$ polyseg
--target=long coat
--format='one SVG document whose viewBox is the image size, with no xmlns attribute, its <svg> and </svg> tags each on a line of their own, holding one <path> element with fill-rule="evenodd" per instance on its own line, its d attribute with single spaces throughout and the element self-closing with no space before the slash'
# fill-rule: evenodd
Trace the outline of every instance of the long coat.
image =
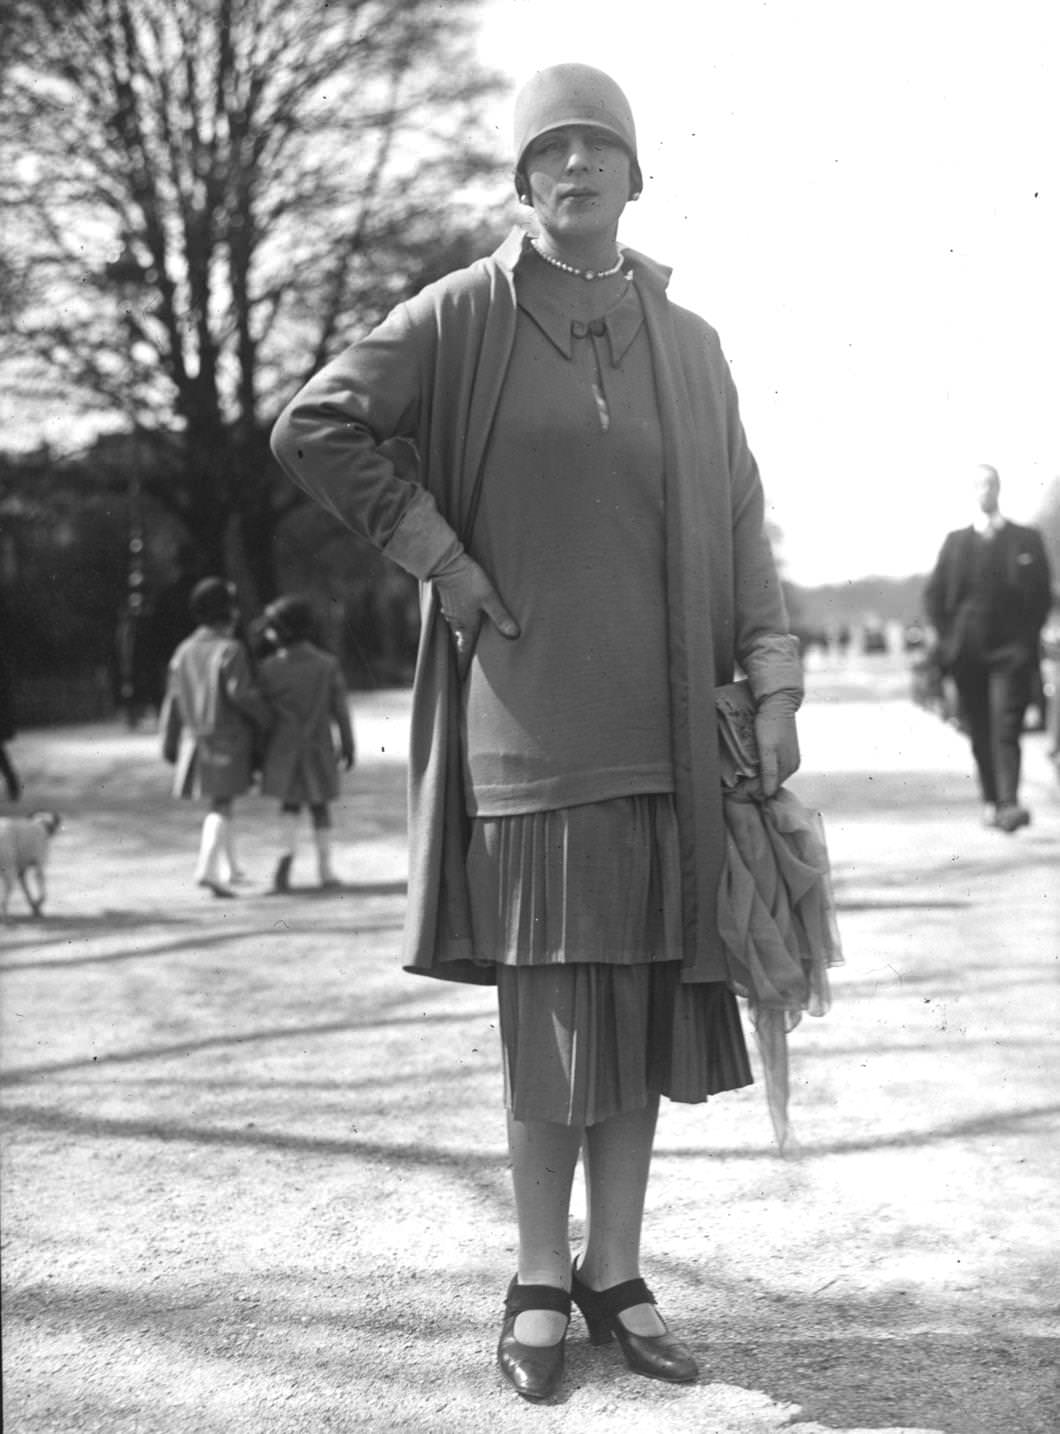
<svg viewBox="0 0 1060 1434">
<path fill-rule="evenodd" d="M 735 389 L 715 331 L 697 316 L 670 303 L 665 293 L 670 271 L 626 249 L 642 298 L 655 375 L 664 445 L 669 647 L 676 801 L 682 854 L 685 981 L 724 980 L 727 971 L 716 919 L 716 899 L 725 845 L 713 694 L 740 662 L 756 694 L 801 687 L 801 671 L 764 525 L 764 502 L 759 476 L 740 421 Z M 317 374 L 286 408 L 273 431 L 273 450 L 290 477 L 333 514 L 422 581 L 452 548 L 454 532 L 468 541 L 468 520 L 516 333 L 515 271 L 527 240 L 515 231 L 495 254 L 424 289 Z M 405 952 L 407 969 L 452 979 L 492 982 L 496 976 L 488 954 L 474 951 L 464 864 L 468 831 L 461 774 L 459 685 L 448 633 L 428 583 L 414 689 L 409 776 L 410 873 Z M 413 441 L 419 456 L 419 482 L 399 476 L 384 443 L 396 437 Z"/>
<path fill-rule="evenodd" d="M 233 798 L 246 792 L 251 786 L 254 748 L 257 732 L 267 730 L 271 715 L 253 681 L 247 654 L 241 642 L 216 628 L 201 625 L 178 647 L 169 664 L 167 693 L 162 718 L 164 756 L 176 763 L 173 794 L 182 797 Z"/>
<path fill-rule="evenodd" d="M 340 791 L 332 724 L 338 729 L 342 754 L 353 759 L 354 743 L 345 686 L 337 659 L 307 642 L 298 642 L 262 662 L 259 672 L 261 689 L 274 717 L 266 748 L 262 780 L 262 793 L 288 804 L 321 804 L 333 800 Z"/>
</svg>

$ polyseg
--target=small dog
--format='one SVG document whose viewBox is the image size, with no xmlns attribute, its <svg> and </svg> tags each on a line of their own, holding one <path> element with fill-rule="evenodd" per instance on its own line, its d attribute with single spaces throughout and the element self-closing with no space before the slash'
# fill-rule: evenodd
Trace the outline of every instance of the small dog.
<svg viewBox="0 0 1060 1434">
<path fill-rule="evenodd" d="M 52 811 L 36 811 L 26 817 L 0 818 L 0 918 L 6 922 L 8 903 L 17 878 L 35 918 L 41 916 L 46 895 L 45 870 L 51 837 L 59 830 L 61 823 L 59 813 Z M 35 881 L 29 881 L 32 872 Z"/>
</svg>

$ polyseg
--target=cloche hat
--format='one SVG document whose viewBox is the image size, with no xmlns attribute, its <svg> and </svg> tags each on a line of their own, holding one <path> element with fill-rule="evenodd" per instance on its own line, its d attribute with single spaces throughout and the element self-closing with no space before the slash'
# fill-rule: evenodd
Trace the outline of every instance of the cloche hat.
<svg viewBox="0 0 1060 1434">
<path fill-rule="evenodd" d="M 640 194 L 643 180 L 637 156 L 636 132 L 631 108 L 624 93 L 613 79 L 602 71 L 581 63 L 564 63 L 537 71 L 526 83 L 516 98 L 514 114 L 515 187 L 522 199 L 526 189 L 523 161 L 527 149 L 534 140 L 549 131 L 569 125 L 589 125 L 608 132 L 621 142 L 631 159 L 631 198 Z"/>
</svg>

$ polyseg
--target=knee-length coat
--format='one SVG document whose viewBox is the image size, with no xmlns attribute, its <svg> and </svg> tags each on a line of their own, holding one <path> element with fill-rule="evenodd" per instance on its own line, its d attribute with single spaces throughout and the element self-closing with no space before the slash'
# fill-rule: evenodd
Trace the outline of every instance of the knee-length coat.
<svg viewBox="0 0 1060 1434">
<path fill-rule="evenodd" d="M 178 647 L 169 664 L 167 693 L 162 719 L 164 755 L 176 764 L 172 792 L 179 797 L 233 798 L 247 792 L 252 782 L 255 739 L 269 727 L 270 714 L 252 678 L 248 656 L 242 643 L 222 630 L 201 625 Z"/>
<path fill-rule="evenodd" d="M 763 490 L 739 415 L 736 391 L 716 333 L 702 318 L 668 301 L 669 270 L 626 248 L 643 305 L 663 437 L 672 744 L 683 875 L 684 981 L 726 980 L 727 968 L 717 923 L 717 892 L 726 850 L 713 689 L 731 680 L 738 661 L 757 696 L 802 686 L 801 669 L 765 527 Z M 466 541 L 478 483 L 516 332 L 515 272 L 527 239 L 516 230 L 493 255 L 430 285 L 320 371 L 287 406 L 272 434 L 273 451 L 291 478 L 335 516 L 423 581 L 452 550 L 454 533 Z M 468 832 L 460 753 L 460 692 L 451 645 L 432 587 L 427 582 L 414 693 L 409 775 L 410 861 L 405 951 L 406 969 L 450 979 L 490 983 L 496 979 L 488 954 L 474 951 L 464 862 Z M 401 474 L 387 445 L 390 439 L 411 440 L 419 456 L 418 477 Z"/>
<path fill-rule="evenodd" d="M 266 747 L 262 779 L 262 794 L 290 804 L 321 804 L 333 800 L 339 794 L 339 778 L 332 726 L 338 730 L 342 754 L 353 761 L 354 742 L 345 686 L 337 659 L 308 642 L 295 643 L 261 663 L 259 677 L 262 693 L 272 712 L 273 722 Z"/>
</svg>

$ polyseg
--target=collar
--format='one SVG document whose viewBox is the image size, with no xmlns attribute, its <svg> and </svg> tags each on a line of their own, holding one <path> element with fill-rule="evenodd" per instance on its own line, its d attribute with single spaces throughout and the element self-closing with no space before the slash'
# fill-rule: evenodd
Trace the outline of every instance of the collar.
<svg viewBox="0 0 1060 1434">
<path fill-rule="evenodd" d="M 642 257 L 623 250 L 627 271 L 632 270 L 635 278 L 609 312 L 591 320 L 588 315 L 573 315 L 565 304 L 552 301 L 548 287 L 536 281 L 528 294 L 521 284 L 516 296 L 520 309 L 530 317 L 560 353 L 568 360 L 573 356 L 573 338 L 584 338 L 589 331 L 607 339 L 611 365 L 617 367 L 643 325 L 642 307 L 635 285 L 639 269 L 650 285 L 657 276 L 642 268 Z M 515 274 L 533 251 L 529 234 L 514 229 L 494 256 L 511 275 L 514 288 Z M 653 269 L 662 272 L 652 261 L 643 261 Z M 535 260 L 535 274 L 545 267 Z"/>
<path fill-rule="evenodd" d="M 530 317 L 561 354 L 568 360 L 573 356 L 573 340 L 586 337 L 589 333 L 607 340 L 611 366 L 617 367 L 643 326 L 643 311 L 635 284 L 629 284 L 609 312 L 592 319 L 572 315 L 567 306 L 552 299 L 547 287 L 535 284 L 529 294 L 520 286 L 517 297 L 520 309 Z"/>
</svg>

